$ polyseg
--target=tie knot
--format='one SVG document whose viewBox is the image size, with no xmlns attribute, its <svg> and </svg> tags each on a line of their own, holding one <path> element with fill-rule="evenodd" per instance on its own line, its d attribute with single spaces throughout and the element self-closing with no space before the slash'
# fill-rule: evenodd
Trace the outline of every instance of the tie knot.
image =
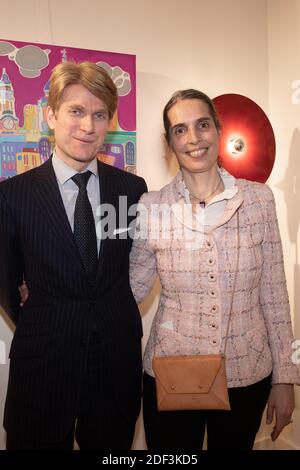
<svg viewBox="0 0 300 470">
<path fill-rule="evenodd" d="M 87 183 L 92 173 L 93 172 L 89 171 L 89 170 L 83 173 L 78 173 L 76 174 L 71 178 L 75 183 L 78 186 L 79 190 L 85 190 L 87 185 Z"/>
</svg>

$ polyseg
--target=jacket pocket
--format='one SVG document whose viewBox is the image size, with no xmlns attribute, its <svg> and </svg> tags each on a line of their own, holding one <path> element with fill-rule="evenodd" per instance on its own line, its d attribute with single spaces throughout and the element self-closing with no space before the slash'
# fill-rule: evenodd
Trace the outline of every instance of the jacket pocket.
<svg viewBox="0 0 300 470">
<path fill-rule="evenodd" d="M 270 350 L 267 338 L 261 328 L 256 328 L 247 333 L 248 344 L 249 362 L 250 360 L 252 374 L 256 376 L 261 376 L 265 371 L 269 369 L 272 361 L 271 356 Z"/>
</svg>

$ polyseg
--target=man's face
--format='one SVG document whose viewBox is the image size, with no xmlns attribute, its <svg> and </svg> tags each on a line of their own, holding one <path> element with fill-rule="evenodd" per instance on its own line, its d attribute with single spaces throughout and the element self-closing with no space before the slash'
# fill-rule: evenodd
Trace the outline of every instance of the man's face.
<svg viewBox="0 0 300 470">
<path fill-rule="evenodd" d="M 47 111 L 47 119 L 49 127 L 54 130 L 56 147 L 55 148 L 57 157 L 73 168 L 77 171 L 81 171 L 95 158 L 103 143 L 109 126 L 109 116 L 107 107 L 103 101 L 92 94 L 84 86 L 77 84 L 66 86 L 61 104 L 58 110 L 54 113 L 52 109 L 48 106 Z"/>
</svg>

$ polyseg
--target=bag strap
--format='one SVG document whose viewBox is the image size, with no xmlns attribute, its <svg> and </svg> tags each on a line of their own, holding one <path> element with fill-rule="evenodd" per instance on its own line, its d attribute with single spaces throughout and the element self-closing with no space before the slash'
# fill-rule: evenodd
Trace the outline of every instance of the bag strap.
<svg viewBox="0 0 300 470">
<path fill-rule="evenodd" d="M 234 279 L 232 291 L 231 296 L 229 312 L 229 316 L 227 324 L 225 340 L 224 345 L 224 356 L 226 356 L 227 341 L 228 337 L 230 322 L 233 304 L 234 295 L 236 286 L 237 274 L 239 261 L 240 249 L 240 234 L 239 213 L 239 208 L 237 211 L 237 252 L 236 263 Z"/>
<path fill-rule="evenodd" d="M 240 233 L 239 212 L 239 208 L 237 211 L 237 252 L 235 272 L 232 291 L 231 296 L 229 312 L 225 338 L 224 347 L 224 353 L 220 352 L 225 356 L 226 355 L 227 341 L 229 330 L 231 316 L 233 304 L 234 295 L 236 286 L 237 274 L 239 261 L 240 249 Z M 173 275 L 173 280 L 175 286 L 173 257 L 171 255 L 171 268 Z M 176 291 L 178 302 L 178 303 L 182 312 L 182 307 L 180 297 L 177 289 Z M 154 328 L 154 354 L 155 356 L 156 342 L 156 328 Z"/>
</svg>

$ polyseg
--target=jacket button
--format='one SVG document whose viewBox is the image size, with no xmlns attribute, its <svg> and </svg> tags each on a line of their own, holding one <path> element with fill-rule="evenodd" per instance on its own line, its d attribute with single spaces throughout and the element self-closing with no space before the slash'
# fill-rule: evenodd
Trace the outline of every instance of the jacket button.
<svg viewBox="0 0 300 470">
<path fill-rule="evenodd" d="M 213 245 L 213 244 L 209 239 L 206 243 L 206 246 L 210 249 Z"/>
</svg>

